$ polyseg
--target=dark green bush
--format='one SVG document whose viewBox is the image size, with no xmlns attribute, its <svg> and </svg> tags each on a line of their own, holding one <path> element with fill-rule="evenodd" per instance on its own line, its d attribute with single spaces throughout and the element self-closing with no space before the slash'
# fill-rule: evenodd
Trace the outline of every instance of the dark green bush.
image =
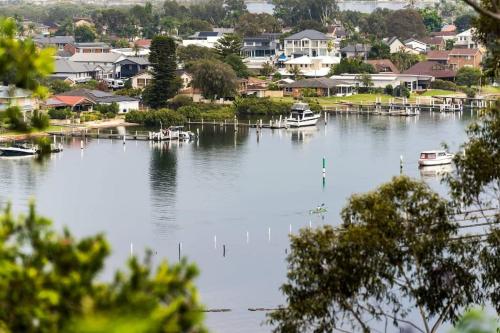
<svg viewBox="0 0 500 333">
<path fill-rule="evenodd" d="M 99 112 L 82 112 L 80 115 L 80 121 L 83 122 L 87 122 L 101 120 L 102 118 L 102 114 Z"/>
<path fill-rule="evenodd" d="M 119 111 L 119 107 L 117 103 L 114 102 L 110 104 L 100 104 L 95 106 L 95 110 L 101 113 L 101 114 L 105 114 L 112 113 L 116 115 Z"/>
<path fill-rule="evenodd" d="M 52 108 L 48 110 L 48 114 L 51 119 L 67 119 L 71 118 L 72 114 L 71 110 L 67 108 L 61 109 L 54 109 Z"/>
<path fill-rule="evenodd" d="M 176 96 L 170 100 L 169 99 L 168 105 L 170 109 L 176 110 L 182 107 L 191 105 L 193 104 L 193 100 L 190 96 L 182 95 L 178 95 Z"/>
<path fill-rule="evenodd" d="M 408 88 L 404 85 L 400 85 L 396 87 L 395 87 L 393 91 L 393 96 L 398 97 L 404 97 L 409 98 L 410 96 L 410 92 Z"/>
<path fill-rule="evenodd" d="M 388 95 L 393 95 L 394 88 L 393 87 L 391 84 L 387 84 L 389 85 L 386 85 L 384 89 L 384 93 Z"/>
<path fill-rule="evenodd" d="M 38 110 L 35 110 L 31 118 L 31 126 L 37 129 L 42 130 L 46 129 L 50 124 L 50 119 L 48 115 Z"/>
<path fill-rule="evenodd" d="M 246 115 L 273 115 L 286 114 L 290 112 L 291 104 L 286 102 L 279 102 L 273 101 L 268 98 L 264 98 L 249 97 L 245 98 L 240 98 L 236 99 L 234 103 L 235 111 L 239 116 Z"/>
<path fill-rule="evenodd" d="M 186 122 L 186 117 L 179 113 L 173 110 L 167 109 L 161 109 L 159 110 L 154 110 L 142 112 L 138 111 L 132 111 L 126 114 L 125 119 L 128 122 L 141 124 L 145 126 L 152 127 L 158 127 L 161 125 L 164 127 L 175 125 L 180 125 Z"/>
<path fill-rule="evenodd" d="M 430 83 L 432 84 L 430 85 L 432 89 L 439 89 L 446 90 L 455 91 L 459 88 L 457 86 L 454 82 L 437 79 L 436 79 Z"/>
<path fill-rule="evenodd" d="M 29 127 L 25 120 L 24 121 L 24 117 L 20 108 L 16 106 L 12 106 L 12 107 L 7 108 L 5 112 L 6 118 L 9 124 L 10 129 L 24 132 L 28 132 L 29 131 Z"/>
</svg>

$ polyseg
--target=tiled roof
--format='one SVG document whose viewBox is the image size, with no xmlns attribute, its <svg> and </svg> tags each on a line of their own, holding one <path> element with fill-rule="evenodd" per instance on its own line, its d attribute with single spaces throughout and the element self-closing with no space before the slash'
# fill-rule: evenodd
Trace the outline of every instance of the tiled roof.
<svg viewBox="0 0 500 333">
<path fill-rule="evenodd" d="M 94 70 L 94 66 L 92 66 L 82 63 L 78 62 L 74 62 L 67 59 L 57 59 L 56 58 L 55 63 L 54 73 L 79 73 L 90 72 Z"/>
<path fill-rule="evenodd" d="M 437 32 L 431 32 L 430 35 L 434 37 L 437 36 L 454 36 L 456 35 L 456 31 L 441 31 Z"/>
<path fill-rule="evenodd" d="M 72 107 L 79 104 L 85 103 L 90 103 L 90 101 L 86 98 L 83 96 L 69 96 L 55 95 L 57 96 L 53 96 L 52 99 L 55 99 L 63 103 L 64 104 L 72 106 Z M 53 104 L 55 103 L 50 103 Z"/>
<path fill-rule="evenodd" d="M 65 44 L 74 43 L 74 37 L 72 36 L 54 36 L 50 37 L 36 37 L 34 40 L 35 43 L 43 45 Z"/>
<path fill-rule="evenodd" d="M 460 48 L 455 48 L 450 51 L 450 56 L 457 55 L 475 55 L 479 52 L 482 52 L 478 49 Z"/>
<path fill-rule="evenodd" d="M 119 58 L 124 56 L 120 54 L 110 52 L 108 53 L 77 53 L 73 55 L 70 59 L 71 61 L 80 62 L 89 62 L 100 63 L 98 62 L 112 63 L 116 62 Z"/>
<path fill-rule="evenodd" d="M 398 69 L 391 60 L 387 59 L 377 59 L 375 60 L 367 60 L 366 63 L 370 64 L 375 67 L 375 69 L 379 72 L 393 73 L 397 74 L 401 72 Z"/>
<path fill-rule="evenodd" d="M 330 40 L 330 38 L 323 33 L 315 30 L 309 29 L 308 29 L 297 33 L 285 38 L 284 40 L 299 40 L 303 39 L 318 40 Z"/>
<path fill-rule="evenodd" d="M 332 79 L 328 78 L 313 78 L 309 79 L 305 79 L 297 81 L 294 82 L 287 85 L 286 86 L 286 87 L 293 88 L 325 88 L 323 89 L 333 88 L 340 84 L 349 84 L 346 82 Z"/>
<path fill-rule="evenodd" d="M 440 45 L 444 43 L 444 39 L 440 36 L 436 36 L 438 37 L 428 37 L 422 38 L 422 41 L 427 44 L 430 45 Z"/>
<path fill-rule="evenodd" d="M 430 60 L 447 60 L 449 57 L 450 51 L 446 50 L 432 50 L 427 53 L 427 59 Z"/>
<path fill-rule="evenodd" d="M 447 66 L 439 63 L 435 61 L 423 61 L 416 64 L 407 70 L 403 72 L 403 74 L 420 75 L 426 75 L 433 76 L 436 78 L 453 78 L 456 76 L 456 72 L 452 70 Z"/>
</svg>

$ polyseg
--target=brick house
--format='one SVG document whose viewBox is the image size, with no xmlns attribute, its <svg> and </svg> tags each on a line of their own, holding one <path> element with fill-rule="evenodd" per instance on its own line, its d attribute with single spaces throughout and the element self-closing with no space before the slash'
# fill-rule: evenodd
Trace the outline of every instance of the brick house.
<svg viewBox="0 0 500 333">
<path fill-rule="evenodd" d="M 479 49 L 457 48 L 450 51 L 449 56 L 449 64 L 451 64 L 453 68 L 457 69 L 457 70 L 463 67 L 467 67 L 480 68 L 483 56 L 483 52 Z"/>
</svg>

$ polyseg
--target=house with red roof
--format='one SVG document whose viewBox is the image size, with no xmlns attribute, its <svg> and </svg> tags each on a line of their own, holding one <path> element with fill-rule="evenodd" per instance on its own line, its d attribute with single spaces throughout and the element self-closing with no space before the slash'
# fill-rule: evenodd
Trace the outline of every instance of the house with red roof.
<svg viewBox="0 0 500 333">
<path fill-rule="evenodd" d="M 56 95 L 49 98 L 45 103 L 46 108 L 63 109 L 68 108 L 75 112 L 92 111 L 94 103 L 90 100 L 82 96 L 68 96 Z"/>
<path fill-rule="evenodd" d="M 449 52 L 449 63 L 457 70 L 463 67 L 467 67 L 480 68 L 483 57 L 483 52 L 481 49 L 461 48 L 455 48 Z"/>
<path fill-rule="evenodd" d="M 399 70 L 390 59 L 376 59 L 372 60 L 366 60 L 365 62 L 372 65 L 378 73 L 388 73 L 399 74 L 400 72 Z"/>
<path fill-rule="evenodd" d="M 445 50 L 446 46 L 446 44 L 445 40 L 441 37 L 437 36 L 439 37 L 426 37 L 421 40 L 428 45 L 428 50 L 429 48 L 432 50 Z"/>
<path fill-rule="evenodd" d="M 456 75 L 456 71 L 452 67 L 451 65 L 442 63 L 437 61 L 428 60 L 417 63 L 411 67 L 407 70 L 403 72 L 403 74 L 418 75 L 425 75 L 434 77 L 435 79 L 448 80 L 454 80 Z"/>
</svg>

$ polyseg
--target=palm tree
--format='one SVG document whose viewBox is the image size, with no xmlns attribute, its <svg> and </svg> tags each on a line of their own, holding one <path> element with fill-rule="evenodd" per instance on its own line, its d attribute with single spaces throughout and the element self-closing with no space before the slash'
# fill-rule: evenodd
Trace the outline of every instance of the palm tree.
<svg viewBox="0 0 500 333">
<path fill-rule="evenodd" d="M 294 80 L 297 80 L 297 77 L 303 74 L 302 73 L 302 72 L 300 68 L 296 65 L 293 66 L 293 67 L 289 69 L 289 73 L 293 75 L 294 76 Z"/>
</svg>

